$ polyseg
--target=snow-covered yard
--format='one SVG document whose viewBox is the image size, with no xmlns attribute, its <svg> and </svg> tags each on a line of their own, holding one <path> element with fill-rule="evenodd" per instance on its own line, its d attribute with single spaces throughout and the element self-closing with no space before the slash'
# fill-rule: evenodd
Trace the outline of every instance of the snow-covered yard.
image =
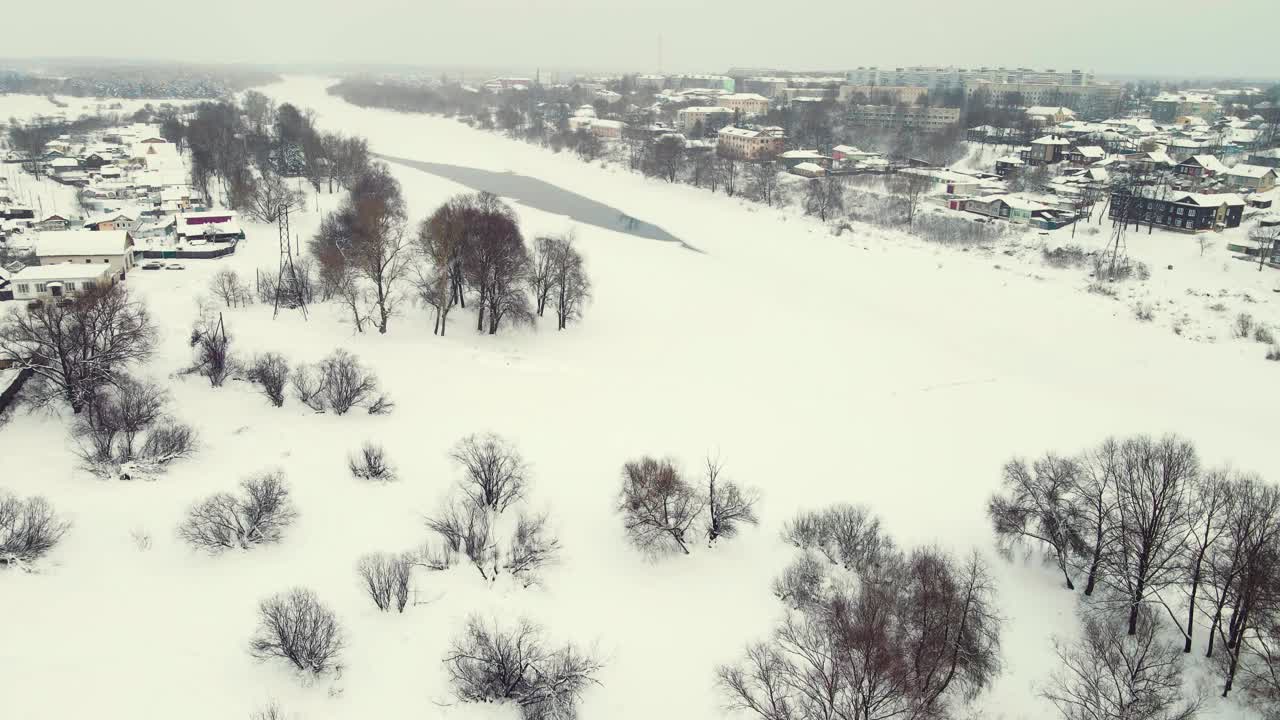
<svg viewBox="0 0 1280 720">
<path fill-rule="evenodd" d="M 517 717 L 513 711 L 453 704 L 440 658 L 469 613 L 536 619 L 555 637 L 595 646 L 607 664 L 581 710 L 583 718 L 721 718 L 713 670 L 769 631 L 781 610 L 768 585 L 790 556 L 777 531 L 794 512 L 844 501 L 869 505 L 900 542 L 985 552 L 997 574 L 1004 626 L 1005 673 L 980 702 L 979 717 L 1028 720 L 1049 714 L 1036 689 L 1054 665 L 1050 636 L 1074 632 L 1076 596 L 1035 559 L 1010 563 L 996 557 L 983 506 L 1009 456 L 1082 449 L 1111 434 L 1177 432 L 1195 441 L 1209 464 L 1227 463 L 1280 479 L 1272 428 L 1275 367 L 1254 342 L 1226 341 L 1226 325 L 1238 307 L 1276 325 L 1275 275 L 1234 263 L 1220 247 L 1201 253 L 1193 237 L 1130 233 L 1131 254 L 1151 266 L 1152 279 L 1121 291 L 1157 306 L 1156 323 L 1137 323 L 1127 303 L 1085 292 L 1085 271 L 1046 268 L 1034 231 L 1008 246 L 959 252 L 862 226 L 837 238 L 816 221 L 578 161 L 437 118 L 361 109 L 327 96 L 322 78 L 294 78 L 264 90 L 277 99 L 316 109 L 320 126 L 367 136 L 374 152 L 539 177 L 661 226 L 704 253 L 584 225 L 575 229 L 596 289 L 584 322 L 560 333 L 545 319 L 537 329 L 478 336 L 470 313 L 453 317 L 446 338 L 433 337 L 427 311 L 407 304 L 386 335 L 355 334 L 338 306 L 314 307 L 309 318 L 259 305 L 223 312 L 239 354 L 275 350 L 300 363 L 344 346 L 374 368 L 398 406 L 386 417 L 313 415 L 291 399 L 276 409 L 244 382 L 213 390 L 202 378 L 174 376 L 189 360 L 188 333 L 212 274 L 228 266 L 249 277 L 278 259 L 275 228 L 250 225 L 238 253 L 220 262 L 187 262 L 185 271 L 132 272 L 128 289 L 146 301 L 164 332 L 159 353 L 143 373 L 171 390 L 177 415 L 200 430 L 201 451 L 154 482 L 104 482 L 76 468 L 68 414 L 19 414 L 0 430 L 0 484 L 21 495 L 44 494 L 75 525 L 36 574 L 0 574 L 0 693 L 7 717 L 242 718 L 272 697 L 301 718 Z M 363 552 L 412 549 L 426 538 L 421 517 L 436 508 L 458 479 L 446 452 L 463 435 L 490 430 L 513 439 L 534 469 L 531 503 L 550 512 L 566 552 L 541 589 L 487 586 L 470 567 L 416 576 L 413 603 L 404 615 L 378 613 L 364 595 L 353 567 Z M 651 563 L 628 547 L 615 509 L 622 463 L 644 453 L 672 456 L 693 472 L 708 452 L 719 453 L 734 480 L 762 488 L 761 525 L 715 548 Z M 301 517 L 281 544 L 215 558 L 195 553 L 175 537 L 175 527 L 190 504 L 259 470 L 281 468 L 292 485 Z M 296 585 L 308 586 L 336 610 L 350 640 L 340 677 L 305 683 L 278 664 L 258 664 L 246 651 L 259 600 Z M 395 165 L 415 222 L 464 186 Z M 352 480 L 345 459 L 367 439 L 384 443 L 401 480 L 385 486 Z M 517 206 L 526 236 L 569 229 L 568 219 Z M 321 194 L 293 224 L 305 242 L 340 195 Z M 1191 342 L 1169 330 L 1170 317 L 1197 309 L 1202 334 L 1221 342 Z M 1219 703 L 1211 716 L 1242 717 L 1238 706 Z"/>
</svg>

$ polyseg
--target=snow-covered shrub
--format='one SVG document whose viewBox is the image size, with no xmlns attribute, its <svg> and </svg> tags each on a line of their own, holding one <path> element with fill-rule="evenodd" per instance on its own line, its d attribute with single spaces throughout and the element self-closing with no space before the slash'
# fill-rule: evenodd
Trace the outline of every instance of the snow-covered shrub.
<svg viewBox="0 0 1280 720">
<path fill-rule="evenodd" d="M 370 414 L 386 414 L 394 405 L 387 396 L 378 392 L 378 382 L 376 376 L 353 355 L 345 350 L 337 349 L 315 366 L 301 365 L 296 368 L 291 377 L 291 384 L 299 401 L 318 412 L 328 409 L 341 416 L 357 406 L 366 406 Z"/>
<path fill-rule="evenodd" d="M 1090 254 L 1081 247 L 1074 245 L 1066 245 L 1052 250 L 1042 249 L 1042 259 L 1045 264 L 1057 268 L 1065 268 L 1082 267 L 1088 262 Z"/>
<path fill-rule="evenodd" d="M 1154 312 L 1151 307 L 1143 303 L 1139 303 L 1135 308 L 1135 316 L 1139 321 L 1148 322 L 1152 321 L 1154 318 Z"/>
<path fill-rule="evenodd" d="M 1255 341 L 1261 343 L 1270 345 L 1275 343 L 1275 339 L 1274 335 L 1270 329 L 1263 325 L 1259 325 L 1254 329 L 1253 336 Z"/>
<path fill-rule="evenodd" d="M 595 676 L 603 666 L 596 658 L 570 644 L 559 647 L 549 647 L 540 627 L 525 619 L 510 627 L 500 627 L 496 622 L 486 623 L 473 615 L 444 658 L 457 697 L 464 702 L 508 702 L 517 706 L 525 720 L 573 720 L 582 695 L 590 685 L 597 684 Z"/>
<path fill-rule="evenodd" d="M 403 613 L 409 596 L 409 584 L 413 562 L 411 557 L 406 554 L 395 555 L 390 553 L 372 553 L 362 557 L 357 566 L 357 571 L 364 583 L 367 593 L 378 609 L 382 611 L 389 611 L 394 607 L 398 612 Z"/>
<path fill-rule="evenodd" d="M 236 362 L 231 350 L 232 337 L 227 331 L 220 313 L 216 319 L 210 316 L 198 319 L 193 327 L 188 341 L 194 352 L 193 365 L 186 371 L 207 377 L 212 387 L 221 387 L 236 368 Z"/>
<path fill-rule="evenodd" d="M 882 529 L 878 518 L 864 506 L 840 503 L 820 511 L 802 512 L 784 525 L 782 533 L 783 539 L 799 549 L 818 552 L 830 562 L 849 570 L 863 572 L 891 561 L 898 555 L 893 542 Z"/>
<path fill-rule="evenodd" d="M 126 377 L 120 379 L 111 387 L 96 393 L 76 423 L 76 438 L 78 453 L 86 468 L 100 475 L 116 475 L 123 479 L 155 473 L 174 460 L 187 457 L 195 451 L 196 433 L 191 427 L 168 416 L 165 411 L 168 400 L 168 393 L 154 384 Z"/>
<path fill-rule="evenodd" d="M 391 481 L 396 479 L 395 471 L 386 459 L 383 447 L 371 442 L 365 442 L 359 453 L 349 456 L 349 471 L 354 478 L 368 480 Z"/>
<path fill-rule="evenodd" d="M 1103 296 L 1115 298 L 1118 294 L 1116 290 L 1108 285 L 1101 282 L 1092 282 L 1087 289 L 1088 293 L 1103 295 Z"/>
<path fill-rule="evenodd" d="M 1280 344 L 1274 344 L 1269 347 L 1265 357 L 1267 360 L 1276 361 L 1280 361 Z"/>
<path fill-rule="evenodd" d="M 1248 338 L 1253 331 L 1255 326 L 1254 318 L 1248 313 L 1241 312 L 1236 317 L 1233 323 L 1233 332 L 1237 338 Z"/>
<path fill-rule="evenodd" d="M 806 551 L 794 560 L 772 584 L 772 593 L 780 600 L 795 609 L 812 608 L 820 602 L 822 597 L 822 587 L 826 579 L 826 565 L 814 553 Z"/>
<path fill-rule="evenodd" d="M 58 518 L 49 502 L 43 497 L 20 498 L 0 488 L 0 569 L 12 566 L 23 565 L 36 561 L 54 547 L 69 529 L 70 524 Z"/>
<path fill-rule="evenodd" d="M 288 362 L 281 354 L 269 352 L 262 355 L 255 357 L 248 370 L 248 379 L 261 387 L 263 394 L 271 401 L 274 406 L 279 407 L 283 405 L 285 387 L 289 379 L 290 371 Z"/>
<path fill-rule="evenodd" d="M 225 492 L 214 494 L 193 506 L 178 529 L 179 536 L 194 547 L 215 553 L 230 549 L 249 549 L 258 544 L 278 542 L 297 515 L 282 473 L 263 473 L 240 483 L 244 494 L 240 496 Z"/>
<path fill-rule="evenodd" d="M 290 377 L 290 383 L 296 399 L 309 408 L 316 412 L 323 412 L 325 408 L 325 402 L 322 394 L 323 388 L 321 381 L 314 367 L 307 365 L 300 365 L 295 369 Z"/>
<path fill-rule="evenodd" d="M 250 653 L 260 660 L 278 658 L 288 660 L 300 671 L 317 675 L 336 668 L 344 643 L 341 627 L 332 611 L 321 603 L 313 591 L 303 588 L 296 588 L 288 592 L 276 595 L 261 602 L 259 608 L 259 626 L 250 641 Z"/>
<path fill-rule="evenodd" d="M 247 305 L 252 303 L 253 297 L 252 291 L 235 270 L 224 268 L 214 275 L 210 282 L 210 293 L 227 307 L 234 307 Z"/>
</svg>

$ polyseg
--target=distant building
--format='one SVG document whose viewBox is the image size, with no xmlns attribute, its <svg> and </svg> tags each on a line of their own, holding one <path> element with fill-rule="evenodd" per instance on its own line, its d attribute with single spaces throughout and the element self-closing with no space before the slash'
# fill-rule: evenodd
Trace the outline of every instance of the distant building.
<svg viewBox="0 0 1280 720">
<path fill-rule="evenodd" d="M 1207 120 L 1211 120 L 1217 117 L 1219 106 L 1216 99 L 1209 95 L 1162 93 L 1154 98 L 1151 103 L 1151 116 L 1154 121 L 1161 123 L 1174 123 L 1179 117 L 1197 117 Z"/>
<path fill-rule="evenodd" d="M 244 239 L 245 235 L 239 223 L 238 216 L 234 211 L 218 210 L 212 211 L 183 213 L 178 215 L 175 229 L 177 241 L 203 240 L 209 242 L 231 242 Z"/>
<path fill-rule="evenodd" d="M 1225 165 L 1216 157 L 1212 155 L 1193 155 L 1179 163 L 1175 168 L 1175 173 L 1193 178 L 1209 178 L 1227 171 Z"/>
<path fill-rule="evenodd" d="M 752 129 L 730 126 L 720 129 L 717 135 L 717 153 L 724 157 L 748 161 L 772 159 L 783 152 L 785 145 L 785 136 L 780 132 L 761 129 Z"/>
<path fill-rule="evenodd" d="M 761 115 L 769 113 L 770 102 L 768 98 L 755 93 L 735 93 L 721 96 L 716 100 L 719 106 L 739 112 L 743 117 Z"/>
<path fill-rule="evenodd" d="M 957 108 L 943 108 L 912 106 L 868 105 L 855 105 L 850 108 L 848 119 L 850 123 L 857 126 L 890 129 L 915 128 L 933 132 L 944 130 L 958 125 L 961 111 Z"/>
<path fill-rule="evenodd" d="M 1054 135 L 1050 135 L 1035 139 L 1031 142 L 1028 157 L 1029 164 L 1036 165 L 1054 164 L 1065 160 L 1064 156 L 1070 145 L 1070 141 L 1065 138 Z"/>
<path fill-rule="evenodd" d="M 1273 149 L 1252 153 L 1248 159 L 1249 164 L 1276 168 L 1280 168 L 1280 148 L 1273 148 Z"/>
<path fill-rule="evenodd" d="M 731 93 L 735 92 L 735 82 L 733 78 L 721 75 L 696 75 L 682 75 L 672 79 L 678 84 L 680 89 L 712 89 L 721 90 Z"/>
<path fill-rule="evenodd" d="M 626 125 L 624 122 L 615 120 L 593 119 L 590 123 L 590 132 L 598 138 L 602 140 L 616 140 L 621 138 Z"/>
<path fill-rule="evenodd" d="M 1123 86 L 1112 84 L 1091 84 L 1083 85 L 1018 82 L 994 82 L 984 79 L 968 79 L 963 87 L 967 99 L 972 102 L 982 99 L 991 104 L 1016 105 L 1038 107 L 1053 106 L 1067 107 L 1075 112 L 1095 116 L 1108 116 L 1118 109 L 1123 92 Z"/>
<path fill-rule="evenodd" d="M 80 265 L 104 265 L 113 276 L 122 279 L 133 266 L 131 249 L 134 243 L 129 231 L 69 230 L 67 231 L 41 232 L 37 237 L 36 254 L 41 265 L 56 265 L 68 263 Z"/>
<path fill-rule="evenodd" d="M 893 68 L 861 67 L 846 73 L 847 82 L 852 85 L 879 85 L 924 87 L 936 90 L 956 90 L 964 88 L 967 81 L 982 80 L 995 83 L 1028 83 L 1067 86 L 1087 86 L 1093 83 L 1093 73 L 1075 69 L 1067 71 L 993 67 L 966 68 L 947 66 L 914 66 Z"/>
<path fill-rule="evenodd" d="M 914 105 L 919 103 L 920 99 L 928 96 L 929 91 L 928 87 L 859 85 L 843 84 L 838 89 L 836 100 L 841 103 L 848 103 L 860 99 L 863 103 L 898 105 L 896 104 Z"/>
<path fill-rule="evenodd" d="M 1040 122 L 1044 124 L 1054 125 L 1062 123 L 1075 118 L 1075 112 L 1069 108 L 1061 106 L 1033 106 L 1026 109 L 1025 114 L 1034 121 Z"/>
</svg>

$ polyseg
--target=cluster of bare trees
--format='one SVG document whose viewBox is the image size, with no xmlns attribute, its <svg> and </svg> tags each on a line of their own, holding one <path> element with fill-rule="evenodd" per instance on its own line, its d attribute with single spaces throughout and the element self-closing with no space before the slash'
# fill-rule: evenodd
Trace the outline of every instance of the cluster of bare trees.
<svg viewBox="0 0 1280 720">
<path fill-rule="evenodd" d="M 647 554 L 654 556 L 677 552 L 687 554 L 698 536 L 705 537 L 710 546 L 720 538 L 732 538 L 745 525 L 754 525 L 759 521 L 755 510 L 759 493 L 722 477 L 723 465 L 718 459 L 708 458 L 705 464 L 705 489 L 693 487 L 673 461 L 646 456 L 624 464 L 618 511 L 622 515 L 624 528 L 633 545 Z"/>
<path fill-rule="evenodd" d="M 583 259 L 574 246 L 572 236 L 537 238 L 532 253 L 526 246 L 514 211 L 497 196 L 483 192 L 452 197 L 420 224 L 415 241 L 417 259 L 415 283 L 419 299 L 435 313 L 434 333 L 442 335 L 446 332 L 448 316 L 453 307 L 465 308 L 469 297 L 476 311 L 476 330 L 496 334 L 504 319 L 510 324 L 530 324 L 551 304 L 556 310 L 559 330 L 580 317 L 591 290 Z"/>
<path fill-rule="evenodd" d="M 234 269 L 223 268 L 214 275 L 210 282 L 210 293 L 228 308 L 247 306 L 253 303 L 253 292 L 249 286 Z"/>
<path fill-rule="evenodd" d="M 549 645 L 541 628 L 529 621 L 523 620 L 504 626 L 495 621 L 485 622 L 478 617 L 472 617 L 452 644 L 443 661 L 449 673 L 457 697 L 466 702 L 507 702 L 516 705 L 525 720 L 572 720 L 577 717 L 577 707 L 584 692 L 598 681 L 594 678 L 603 665 L 593 655 L 570 644 L 557 647 Z"/>
<path fill-rule="evenodd" d="M 333 611 L 322 603 L 312 590 L 302 588 L 295 588 L 290 591 L 272 596 L 259 604 L 259 624 L 250 641 L 250 653 L 260 660 L 285 659 L 299 671 L 317 676 L 331 670 L 340 671 L 339 659 L 345 644 L 342 628 Z"/>
<path fill-rule="evenodd" d="M 787 606 L 786 615 L 769 639 L 748 646 L 743 662 L 718 669 L 718 684 L 731 708 L 768 720 L 806 720 L 810 718 L 856 718 L 860 720 L 951 717 L 990 685 L 1001 669 L 1000 642 L 1001 621 L 996 612 L 996 589 L 985 564 L 977 554 L 959 559 L 934 546 L 900 551 L 868 511 L 857 506 L 836 506 L 820 512 L 802 513 L 784 528 L 784 538 L 801 552 L 774 584 L 775 593 Z"/>
<path fill-rule="evenodd" d="M 314 365 L 305 364 L 295 367 L 288 377 L 296 399 L 304 405 L 317 412 L 331 411 L 338 415 L 345 414 L 355 407 L 365 407 L 369 414 L 377 415 L 389 413 L 395 407 L 388 396 L 380 391 L 376 375 L 359 361 L 357 357 L 343 349 L 337 349 Z M 276 388 L 276 379 L 284 377 L 282 373 L 272 375 L 272 388 Z"/>
<path fill-rule="evenodd" d="M 526 510 L 524 501 L 530 480 L 530 470 L 513 444 L 494 434 L 465 436 L 449 454 L 462 472 L 457 495 L 425 523 L 435 538 L 420 550 L 422 565 L 433 570 L 445 570 L 460 561 L 471 564 L 487 582 L 494 582 L 504 573 L 525 588 L 537 584 L 542 570 L 558 560 L 561 545 L 550 527 L 547 514 Z M 507 514 L 507 510 L 515 510 L 514 517 Z"/>
<path fill-rule="evenodd" d="M 280 542 L 284 532 L 298 516 L 282 473 L 269 471 L 244 480 L 241 484 L 240 496 L 227 492 L 217 493 L 193 505 L 178 529 L 179 536 L 193 547 L 215 553 L 231 549 L 248 550 L 257 545 Z"/>
<path fill-rule="evenodd" d="M 386 333 L 390 318 L 396 314 L 403 295 L 399 287 L 410 265 L 411 249 L 406 227 L 407 219 L 406 206 L 400 185 L 384 164 L 376 163 L 368 167 L 351 186 L 348 197 L 338 209 L 326 216 L 311 243 L 311 251 L 320 263 L 322 282 L 351 310 L 354 327 L 361 333 L 366 324 L 372 324 L 382 333 Z"/>
<path fill-rule="evenodd" d="M 196 448 L 196 432 L 192 427 L 170 416 L 167 411 L 168 393 L 153 383 L 119 375 L 111 385 L 97 388 L 84 410 L 79 416 L 74 429 L 78 454 L 87 469 L 98 474 L 129 479 L 159 472 L 171 462 L 191 456 Z"/>
<path fill-rule="evenodd" d="M 396 554 L 382 552 L 367 554 L 361 558 L 357 566 L 357 571 L 371 600 L 380 611 L 388 612 L 393 608 L 399 613 L 403 613 L 408 603 L 414 558 L 410 553 Z"/>
<path fill-rule="evenodd" d="M 1144 613 L 1168 618 L 1168 626 L 1182 633 L 1184 653 L 1191 653 L 1194 639 L 1203 632 L 1206 657 L 1214 658 L 1221 671 L 1224 698 L 1242 671 L 1253 682 L 1259 682 L 1253 669 L 1265 665 L 1272 652 L 1274 627 L 1280 618 L 1280 489 L 1256 476 L 1229 469 L 1203 469 L 1193 444 L 1178 437 L 1109 439 L 1093 449 L 1074 456 L 1047 454 L 1031 463 L 1015 459 L 1005 466 L 1003 491 L 990 499 L 987 509 L 998 539 L 1007 552 L 1021 547 L 1040 552 L 1063 574 L 1068 588 L 1074 588 L 1073 576 L 1084 575 L 1092 606 L 1118 611 L 1125 619 L 1128 636 L 1141 635 Z"/>
<path fill-rule="evenodd" d="M 0 487 L 0 569 L 11 567 L 27 567 L 50 551 L 62 538 L 70 527 L 69 523 L 60 519 L 46 499 L 38 496 L 21 499 Z"/>
<path fill-rule="evenodd" d="M 285 389 L 290 376 L 290 367 L 287 360 L 283 355 L 273 352 L 268 352 L 257 356 L 248 364 L 246 375 L 247 379 L 259 386 L 260 390 L 270 401 L 275 407 L 282 407 L 285 396 Z"/>
<path fill-rule="evenodd" d="M 221 387 L 227 379 L 239 368 L 239 364 L 231 350 L 232 337 L 227 329 L 221 313 L 217 317 L 207 314 L 198 319 L 193 325 L 189 340 L 194 356 L 192 366 L 185 371 L 200 375 L 208 379 L 212 387 Z"/>
<path fill-rule="evenodd" d="M 33 373 L 34 384 L 28 383 L 27 397 L 38 404 L 64 399 L 77 414 L 85 410 L 102 390 L 118 382 L 130 366 L 144 361 L 150 357 L 157 341 L 156 327 L 144 305 L 130 300 L 122 285 L 89 288 L 70 301 L 43 303 L 33 307 L 11 309 L 0 325 L 0 358 Z"/>
</svg>

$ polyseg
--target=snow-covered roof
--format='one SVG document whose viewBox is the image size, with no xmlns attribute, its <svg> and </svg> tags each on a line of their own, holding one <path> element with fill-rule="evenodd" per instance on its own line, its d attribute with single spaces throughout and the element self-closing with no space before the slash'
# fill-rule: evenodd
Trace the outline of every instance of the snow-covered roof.
<svg viewBox="0 0 1280 720">
<path fill-rule="evenodd" d="M 1056 136 L 1045 136 L 1032 141 L 1032 145 L 1069 145 L 1070 141 L 1065 138 L 1063 138 Z"/>
<path fill-rule="evenodd" d="M 1103 148 L 1096 146 L 1077 146 L 1076 151 L 1086 158 L 1096 158 L 1101 159 L 1105 157 L 1105 151 Z"/>
<path fill-rule="evenodd" d="M 97 264 L 75 263 L 63 263 L 45 264 L 26 267 L 11 277 L 12 282 L 17 283 L 28 281 L 67 281 L 90 280 L 101 278 L 111 271 L 110 266 L 106 264 Z"/>
<path fill-rule="evenodd" d="M 101 214 L 86 218 L 83 224 L 87 226 L 120 220 L 123 220 L 131 222 L 136 219 L 135 215 L 130 214 L 120 211 L 110 211 Z"/>
<path fill-rule="evenodd" d="M 73 158 L 59 157 L 49 162 L 49 166 L 57 168 L 66 167 L 79 167 L 79 161 Z"/>
<path fill-rule="evenodd" d="M 1275 168 L 1264 166 L 1245 164 L 1241 163 L 1226 170 L 1228 175 L 1239 177 L 1245 177 L 1259 179 L 1276 172 Z"/>
<path fill-rule="evenodd" d="M 782 159 L 794 160 L 798 159 L 805 160 L 824 160 L 829 158 L 814 150 L 809 150 L 799 149 L 781 153 L 779 156 Z"/>
<path fill-rule="evenodd" d="M 1069 117 L 1074 117 L 1075 112 L 1065 107 L 1033 106 L 1026 109 L 1026 115 L 1039 116 L 1055 116 L 1060 114 Z"/>
<path fill-rule="evenodd" d="M 37 256 L 42 258 L 46 257 L 76 255 L 119 255 L 124 253 L 128 246 L 128 233 L 124 231 L 110 231 L 102 232 L 87 230 L 69 230 L 40 232 L 37 241 Z"/>
<path fill-rule="evenodd" d="M 808 162 L 802 162 L 795 165 L 793 169 L 805 172 L 816 173 L 824 172 L 824 168 L 816 163 Z"/>
<path fill-rule="evenodd" d="M 1208 154 L 1198 154 L 1190 157 L 1185 162 L 1194 162 L 1207 170 L 1217 173 L 1225 172 L 1227 168 L 1216 156 Z"/>
<path fill-rule="evenodd" d="M 600 127 L 617 129 L 621 129 L 625 127 L 625 122 L 614 120 L 608 120 L 596 119 L 591 121 L 591 127 Z"/>
<path fill-rule="evenodd" d="M 768 101 L 768 99 L 761 95 L 754 93 L 731 93 L 720 97 L 721 100 L 733 100 L 756 101 Z"/>
</svg>

